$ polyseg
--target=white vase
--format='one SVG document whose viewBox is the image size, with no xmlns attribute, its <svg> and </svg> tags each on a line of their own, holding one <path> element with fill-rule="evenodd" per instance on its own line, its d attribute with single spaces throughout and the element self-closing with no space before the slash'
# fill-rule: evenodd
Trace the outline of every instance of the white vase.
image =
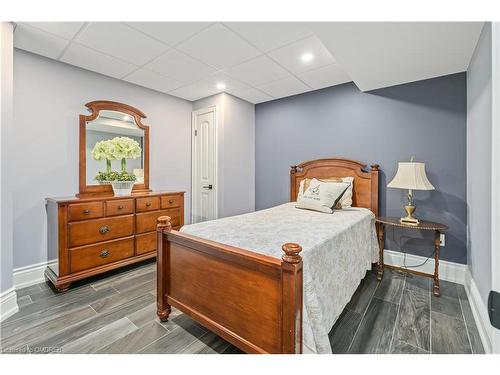
<svg viewBox="0 0 500 375">
<path fill-rule="evenodd" d="M 113 191 L 115 196 L 126 196 L 131 195 L 133 187 L 135 181 L 112 181 L 112 185 Z"/>
</svg>

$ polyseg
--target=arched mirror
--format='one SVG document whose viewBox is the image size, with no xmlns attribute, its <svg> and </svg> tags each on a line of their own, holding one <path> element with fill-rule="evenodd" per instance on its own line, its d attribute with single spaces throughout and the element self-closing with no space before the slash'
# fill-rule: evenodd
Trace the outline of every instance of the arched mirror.
<svg viewBox="0 0 500 375">
<path fill-rule="evenodd" d="M 109 101 L 93 101 L 85 105 L 91 111 L 90 115 L 80 115 L 79 186 L 80 192 L 79 196 L 89 194 L 113 194 L 110 180 L 131 181 L 128 185 L 132 186 L 133 192 L 140 192 L 149 191 L 149 128 L 140 121 L 146 117 L 144 113 L 134 107 L 121 103 Z"/>
</svg>

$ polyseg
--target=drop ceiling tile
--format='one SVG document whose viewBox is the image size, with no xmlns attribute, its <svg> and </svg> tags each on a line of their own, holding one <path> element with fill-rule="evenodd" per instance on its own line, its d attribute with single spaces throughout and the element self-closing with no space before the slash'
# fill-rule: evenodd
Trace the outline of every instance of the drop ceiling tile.
<svg viewBox="0 0 500 375">
<path fill-rule="evenodd" d="M 128 25 L 144 33 L 169 45 L 175 45 L 187 39 L 210 25 L 210 22 L 129 22 Z"/>
<path fill-rule="evenodd" d="M 250 87 L 243 83 L 230 77 L 226 74 L 219 72 L 208 77 L 196 83 L 202 87 L 206 87 L 209 89 L 215 88 L 216 92 L 226 92 L 238 96 L 239 93 L 250 89 Z M 222 89 L 218 89 L 216 85 L 222 82 L 226 87 Z"/>
<path fill-rule="evenodd" d="M 290 76 L 290 74 L 278 64 L 266 56 L 263 55 L 256 58 L 225 70 L 227 74 L 237 79 L 253 86 L 257 86 L 263 84 L 274 81 Z"/>
<path fill-rule="evenodd" d="M 236 22 L 234 23 L 225 23 L 225 25 L 229 27 L 262 51 L 267 52 L 303 38 L 313 35 L 312 31 L 302 24 L 293 22 Z"/>
<path fill-rule="evenodd" d="M 122 23 L 116 22 L 92 22 L 76 37 L 79 43 L 97 50 L 101 52 L 137 65 L 142 65 L 164 52 L 169 48 L 167 46 Z"/>
<path fill-rule="evenodd" d="M 18 23 L 21 25 L 28 25 L 42 30 L 63 38 L 68 39 L 72 39 L 84 24 L 84 22 L 31 22 L 27 23 Z"/>
<path fill-rule="evenodd" d="M 188 100 L 193 101 L 210 96 L 217 93 L 217 91 L 215 88 L 211 88 L 207 86 L 203 86 L 196 84 L 192 84 L 185 86 L 169 92 L 168 94 Z"/>
<path fill-rule="evenodd" d="M 295 77 L 289 77 L 284 79 L 263 85 L 259 86 L 258 88 L 269 95 L 275 98 L 279 98 L 293 95 L 312 90 L 310 88 Z"/>
<path fill-rule="evenodd" d="M 298 76 L 301 80 L 314 89 L 320 89 L 326 87 L 337 85 L 348 82 L 352 81 L 348 75 L 342 69 L 339 64 L 335 63 L 333 64 L 299 74 Z"/>
<path fill-rule="evenodd" d="M 254 88 L 249 89 L 238 93 L 238 97 L 247 101 L 255 104 L 267 101 L 273 100 L 273 97 L 261 91 Z"/>
<path fill-rule="evenodd" d="M 260 52 L 233 32 L 221 24 L 217 23 L 202 31 L 186 41 L 178 45 L 177 49 L 212 66 L 221 69 L 232 66 L 257 56 Z"/>
<path fill-rule="evenodd" d="M 165 93 L 180 87 L 184 84 L 173 79 L 159 75 L 146 69 L 140 69 L 123 78 L 124 80 L 135 84 L 156 90 Z"/>
<path fill-rule="evenodd" d="M 269 53 L 268 55 L 293 73 L 296 74 L 331 64 L 335 62 L 334 58 L 317 37 L 313 36 L 302 40 L 301 40 L 284 47 L 280 48 Z M 301 56 L 305 53 L 311 53 L 314 57 L 312 61 L 305 63 L 301 60 Z"/>
<path fill-rule="evenodd" d="M 44 56 L 55 59 L 61 54 L 68 44 L 69 41 L 36 28 L 26 25 L 22 25 L 18 24 L 15 30 L 14 37 L 14 47 L 25 50 Z"/>
<path fill-rule="evenodd" d="M 116 78 L 120 78 L 137 68 L 137 67 L 132 64 L 127 63 L 107 55 L 73 42 L 64 54 L 60 60 L 66 63 Z"/>
<path fill-rule="evenodd" d="M 199 80 L 204 77 L 215 72 L 215 69 L 192 58 L 176 50 L 172 49 L 154 60 L 145 66 L 145 68 L 156 72 L 165 76 L 170 77 L 185 83 L 190 83 Z"/>
</svg>

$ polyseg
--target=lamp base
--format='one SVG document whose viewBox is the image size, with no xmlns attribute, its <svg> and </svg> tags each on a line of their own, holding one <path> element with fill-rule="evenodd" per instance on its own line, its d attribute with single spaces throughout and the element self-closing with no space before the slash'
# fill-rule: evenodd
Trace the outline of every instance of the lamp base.
<svg viewBox="0 0 500 375">
<path fill-rule="evenodd" d="M 400 218 L 400 222 L 401 224 L 410 225 L 419 225 L 420 222 L 417 218 L 413 217 L 413 212 L 415 211 L 416 207 L 412 205 L 405 205 L 404 207 L 407 214 L 407 216 L 405 217 Z"/>
</svg>

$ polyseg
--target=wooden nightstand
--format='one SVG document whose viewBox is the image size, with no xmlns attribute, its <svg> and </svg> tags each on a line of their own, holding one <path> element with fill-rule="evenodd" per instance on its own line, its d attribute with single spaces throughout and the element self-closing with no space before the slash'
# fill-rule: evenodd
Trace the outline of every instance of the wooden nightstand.
<svg viewBox="0 0 500 375">
<path fill-rule="evenodd" d="M 432 278 L 434 282 L 433 292 L 435 296 L 440 296 L 439 275 L 439 263 L 440 241 L 440 234 L 449 228 L 446 225 L 438 223 L 422 221 L 417 225 L 409 225 L 400 223 L 400 218 L 396 217 L 377 217 L 376 219 L 379 245 L 379 261 L 377 269 L 377 278 L 379 281 L 382 279 L 384 271 L 384 267 L 423 276 Z M 434 273 L 430 274 L 407 268 L 388 265 L 384 265 L 384 251 L 385 229 L 386 225 L 409 229 L 435 231 L 434 242 L 435 251 L 434 256 L 435 262 Z"/>
</svg>

